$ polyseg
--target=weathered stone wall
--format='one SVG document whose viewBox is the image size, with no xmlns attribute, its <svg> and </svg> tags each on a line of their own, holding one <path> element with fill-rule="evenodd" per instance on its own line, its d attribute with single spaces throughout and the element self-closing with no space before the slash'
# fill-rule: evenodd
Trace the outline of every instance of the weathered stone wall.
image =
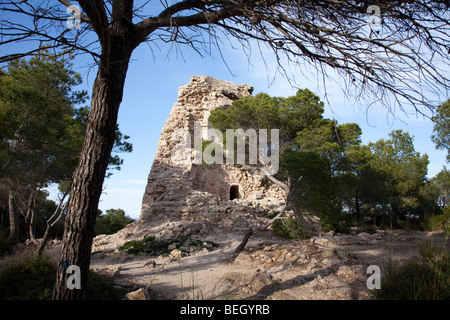
<svg viewBox="0 0 450 320">
<path fill-rule="evenodd" d="M 259 169 L 240 168 L 233 165 L 223 165 L 206 167 L 198 166 L 193 166 L 191 170 L 191 176 L 193 179 L 193 187 L 194 189 L 211 193 L 218 195 L 222 201 L 230 200 L 230 190 L 231 186 L 238 186 L 239 190 L 239 199 L 260 200 L 270 198 L 283 199 L 284 193 L 279 187 L 268 182 L 263 175 L 260 174 Z"/>
<path fill-rule="evenodd" d="M 148 178 L 148 182 L 143 199 L 140 221 L 149 221 L 153 217 L 161 215 L 165 216 L 174 214 L 180 218 L 187 213 L 194 215 L 206 212 L 221 213 L 223 208 L 228 208 L 225 212 L 231 211 L 230 204 L 236 204 L 243 201 L 252 200 L 262 203 L 250 203 L 261 214 L 266 206 L 271 204 L 278 205 L 283 200 L 284 194 L 281 188 L 273 184 L 263 183 L 264 176 L 256 169 L 247 169 L 231 165 L 215 165 L 208 166 L 193 163 L 195 152 L 186 153 L 186 148 L 179 147 L 182 143 L 187 141 L 189 146 L 194 147 L 195 122 L 200 123 L 204 137 L 208 126 L 208 119 L 210 112 L 216 108 L 225 108 L 231 105 L 234 100 L 251 95 L 253 88 L 248 85 L 239 85 L 205 76 L 191 78 L 191 82 L 179 88 L 178 100 L 174 105 L 162 131 L 154 161 Z M 225 206 L 222 202 L 230 200 L 230 188 L 234 185 L 239 187 L 240 199 L 232 201 Z M 201 199 L 206 198 L 210 200 L 206 203 Z M 240 204 L 240 209 L 245 209 L 245 205 Z"/>
</svg>

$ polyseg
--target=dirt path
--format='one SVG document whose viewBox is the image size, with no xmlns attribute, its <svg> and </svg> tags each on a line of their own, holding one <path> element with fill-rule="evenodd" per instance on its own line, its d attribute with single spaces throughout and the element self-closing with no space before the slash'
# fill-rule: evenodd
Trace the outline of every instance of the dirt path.
<svg viewBox="0 0 450 320">
<path fill-rule="evenodd" d="M 417 244 L 422 241 L 431 240 L 431 233 L 395 231 L 391 232 L 379 232 L 373 235 L 363 234 L 351 236 L 341 235 L 315 238 L 301 241 L 287 241 L 272 237 L 272 232 L 268 230 L 254 235 L 245 248 L 233 262 L 229 261 L 233 251 L 242 239 L 242 232 L 215 235 L 202 239 L 217 242 L 220 246 L 212 251 L 204 250 L 182 258 L 152 257 L 144 255 L 130 255 L 124 252 L 106 252 L 94 254 L 90 267 L 95 271 L 113 276 L 117 285 L 127 287 L 131 290 L 141 287 L 148 288 L 152 299 L 338 299 L 370 299 L 372 293 L 367 288 L 367 267 L 372 264 L 380 265 L 391 257 L 398 259 L 415 259 L 420 257 Z M 434 244 L 443 243 L 443 234 L 435 233 L 433 237 Z"/>
<path fill-rule="evenodd" d="M 161 256 L 156 257 L 143 254 L 136 255 L 117 250 L 117 236 L 95 239 L 91 264 L 91 269 L 99 273 L 112 277 L 116 286 L 132 291 L 141 288 L 147 288 L 152 299 L 297 299 L 343 299 L 347 300 L 371 298 L 371 291 L 367 289 L 367 266 L 372 265 L 381 265 L 390 258 L 399 259 L 419 259 L 418 243 L 432 240 L 436 247 L 444 243 L 444 233 L 393 231 L 380 231 L 372 235 L 362 233 L 357 235 L 329 235 L 300 241 L 294 240 L 283 240 L 273 236 L 271 229 L 254 234 L 243 251 L 235 259 L 231 260 L 233 251 L 241 241 L 246 229 L 236 230 L 227 232 L 218 232 L 202 235 L 201 240 L 214 242 L 219 245 L 210 252 L 205 248 L 194 251 L 190 255 L 173 257 Z M 20 253 L 0 259 L 0 270 L 7 264 L 22 259 L 28 255 L 25 247 Z M 46 249 L 57 261 L 59 257 L 59 244 L 54 243 Z M 450 240 L 446 245 L 450 251 Z"/>
</svg>

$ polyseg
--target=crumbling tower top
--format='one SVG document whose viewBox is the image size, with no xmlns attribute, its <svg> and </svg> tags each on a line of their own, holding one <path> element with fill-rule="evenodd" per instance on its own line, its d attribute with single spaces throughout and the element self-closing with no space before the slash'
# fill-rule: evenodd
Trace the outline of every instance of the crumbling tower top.
<svg viewBox="0 0 450 320">
<path fill-rule="evenodd" d="M 225 108 L 231 106 L 235 100 L 252 95 L 253 87 L 245 84 L 240 85 L 206 76 L 193 76 L 189 83 L 179 88 L 177 102 L 173 105 L 170 115 L 163 128 L 154 161 L 152 166 L 142 204 L 141 219 L 146 219 L 155 215 L 175 213 L 201 193 L 207 193 L 210 198 L 214 198 L 218 201 L 226 201 L 234 199 L 245 199 L 257 192 L 262 198 L 266 192 L 269 197 L 282 198 L 281 194 L 277 194 L 263 190 L 261 183 L 262 176 L 257 173 L 251 173 L 230 165 L 219 165 L 212 167 L 206 167 L 190 160 L 195 159 L 194 140 L 198 138 L 198 131 L 202 132 L 199 137 L 204 137 L 204 133 L 210 126 L 208 120 L 211 111 L 217 108 Z M 201 126 L 201 130 L 197 129 Z"/>
</svg>

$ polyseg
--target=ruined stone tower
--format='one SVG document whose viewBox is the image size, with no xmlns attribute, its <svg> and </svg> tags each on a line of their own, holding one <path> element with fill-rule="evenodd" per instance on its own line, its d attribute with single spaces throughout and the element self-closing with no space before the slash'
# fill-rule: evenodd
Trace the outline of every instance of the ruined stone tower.
<svg viewBox="0 0 450 320">
<path fill-rule="evenodd" d="M 279 205 L 284 197 L 283 190 L 274 184 L 264 183 L 264 176 L 260 174 L 259 170 L 251 170 L 232 165 L 223 165 L 205 166 L 192 161 L 195 156 L 194 148 L 185 148 L 195 145 L 195 126 L 199 127 L 202 135 L 210 127 L 208 120 L 210 112 L 216 108 L 228 108 L 233 101 L 252 94 L 253 87 L 246 85 L 239 85 L 205 76 L 194 76 L 188 84 L 179 88 L 178 100 L 174 105 L 162 131 L 154 161 L 148 179 L 148 183 L 143 197 L 140 221 L 147 221 L 162 216 L 174 216 L 181 219 L 185 215 L 206 214 L 212 216 L 238 210 L 250 211 L 246 207 L 250 207 L 261 213 L 266 210 L 268 205 Z"/>
</svg>

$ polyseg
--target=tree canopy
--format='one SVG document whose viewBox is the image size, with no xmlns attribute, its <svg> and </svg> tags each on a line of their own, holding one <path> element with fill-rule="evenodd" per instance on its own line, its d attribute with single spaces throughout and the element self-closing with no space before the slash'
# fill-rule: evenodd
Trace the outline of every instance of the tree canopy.
<svg viewBox="0 0 450 320">
<path fill-rule="evenodd" d="M 84 132 L 73 119 L 75 115 L 75 107 L 86 101 L 86 92 L 73 89 L 82 82 L 80 75 L 72 71 L 68 60 L 50 56 L 32 57 L 28 62 L 24 60 L 11 62 L 7 70 L 0 75 L 0 98 L 1 104 L 0 119 L 1 150 L 2 166 L 0 176 L 12 179 L 20 179 L 27 183 L 36 186 L 69 179 L 77 162 Z"/>
<path fill-rule="evenodd" d="M 51 55 L 45 50 L 42 55 L 26 59 L 15 60 L 10 62 L 7 69 L 0 74 L 0 184 L 5 187 L 11 199 L 9 204 L 10 215 L 17 216 L 19 211 L 24 213 L 25 223 L 29 225 L 28 236 L 34 240 L 34 233 L 36 229 L 42 236 L 44 221 L 39 221 L 40 225 L 35 224 L 39 211 L 44 207 L 50 208 L 45 199 L 49 194 L 41 191 L 50 184 L 69 184 L 79 159 L 85 134 L 87 117 L 89 108 L 83 105 L 88 98 L 86 92 L 75 88 L 81 84 L 81 76 L 72 70 L 71 55 Z M 121 133 L 116 124 L 116 136 L 114 152 L 109 161 L 111 169 L 119 169 L 123 162 L 118 153 L 132 151 L 132 145 L 127 141 L 129 137 Z M 11 225 L 18 223 L 18 217 L 10 217 L 10 223 L 12 228 L 13 238 L 18 238 L 19 227 Z M 51 217 L 52 211 L 44 209 L 45 212 L 39 215 L 42 219 Z"/>
<path fill-rule="evenodd" d="M 65 180 L 70 180 L 79 158 L 84 137 L 89 108 L 82 105 L 88 99 L 87 92 L 74 89 L 82 83 L 81 75 L 72 70 L 71 56 L 50 55 L 48 51 L 27 60 L 14 60 L 8 66 L 7 70 L 0 73 L 0 157 L 2 165 L 0 169 L 0 178 L 21 180 L 24 184 L 41 187 L 51 183 L 59 183 Z M 123 162 L 117 153 L 132 152 L 132 145 L 127 141 L 130 137 L 122 133 L 116 124 L 116 136 L 114 148 L 114 152 L 109 161 L 111 168 L 119 170 Z"/>
<path fill-rule="evenodd" d="M 352 221 L 362 221 L 363 217 L 380 218 L 379 223 L 392 223 L 396 225 L 398 219 L 419 221 L 432 212 L 437 200 L 433 194 L 424 192 L 429 183 L 427 176 L 428 157 L 415 151 L 414 138 L 401 130 L 395 130 L 390 133 L 390 138 L 363 145 L 361 141 L 362 129 L 355 123 L 338 124 L 337 121 L 323 118 L 323 102 L 308 89 L 298 90 L 295 96 L 283 98 L 260 94 L 254 97 L 246 97 L 236 101 L 228 109 L 217 109 L 212 111 L 209 119 L 213 126 L 223 131 L 227 128 L 280 128 L 280 136 L 284 147 L 280 159 L 280 172 L 270 179 L 285 187 L 288 203 L 301 216 L 304 211 L 313 213 L 321 218 L 324 228 L 339 231 L 348 231 Z M 442 172 L 438 181 L 444 186 L 446 181 Z"/>
<path fill-rule="evenodd" d="M 381 100 L 385 103 L 395 101 L 402 106 L 411 102 L 415 106 L 424 105 L 431 108 L 437 104 L 430 94 L 443 94 L 448 86 L 448 73 L 438 66 L 448 65 L 449 39 L 449 6 L 447 1 L 377 1 L 376 5 L 359 1 L 290 1 L 282 0 L 260 1 L 164 1 L 140 4 L 133 1 L 52 1 L 3 1 L 3 11 L 13 17 L 20 16 L 23 23 L 17 24 L 14 19 L 4 19 L 1 44 L 28 42 L 47 43 L 49 47 L 90 54 L 98 63 L 107 61 L 109 49 L 115 38 L 126 35 L 131 49 L 146 41 L 153 48 L 169 42 L 180 51 L 186 46 L 192 48 L 201 55 L 208 54 L 211 47 L 221 50 L 227 39 L 235 39 L 241 43 L 244 52 L 249 52 L 255 41 L 272 51 L 278 59 L 280 71 L 289 76 L 286 61 L 296 64 L 305 64 L 322 71 L 329 67 L 346 80 L 346 92 L 353 90 L 357 96 L 364 96 L 368 101 Z M 8 52 L 0 58 L 3 62 L 34 53 L 39 50 L 37 46 L 29 50 Z M 98 42 L 93 40 L 91 33 L 95 34 Z M 419 112 L 425 111 L 417 106 Z"/>
<path fill-rule="evenodd" d="M 104 215 L 100 210 L 99 215 L 96 226 L 96 234 L 112 234 L 120 230 L 130 223 L 134 221 L 132 218 L 128 217 L 122 209 L 108 209 Z"/>
<path fill-rule="evenodd" d="M 445 102 L 437 107 L 436 112 L 432 119 L 434 123 L 434 127 L 432 139 L 438 149 L 447 150 L 447 161 L 450 162 L 450 99 Z"/>
</svg>

